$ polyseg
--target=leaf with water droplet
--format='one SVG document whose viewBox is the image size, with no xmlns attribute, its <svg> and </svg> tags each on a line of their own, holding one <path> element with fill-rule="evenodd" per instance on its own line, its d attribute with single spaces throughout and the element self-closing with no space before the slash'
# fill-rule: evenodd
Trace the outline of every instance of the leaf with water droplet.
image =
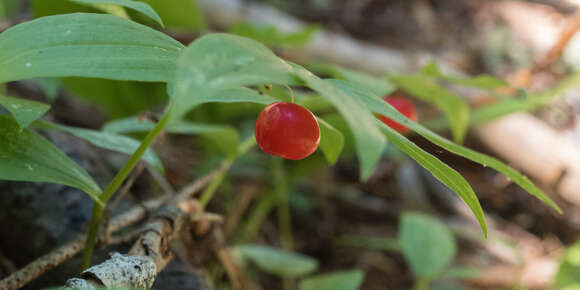
<svg viewBox="0 0 580 290">
<path fill-rule="evenodd" d="M 101 190 L 94 180 L 89 176 L 87 172 L 73 161 L 65 154 L 42 136 L 28 129 L 21 129 L 12 117 L 5 115 L 0 115 L 0 180 L 39 182 L 47 182 L 61 184 L 73 187 L 82 190 L 91 196 L 95 201 L 99 202 L 98 200 Z"/>
<path fill-rule="evenodd" d="M 29 126 L 32 122 L 38 119 L 47 112 L 50 108 L 50 106 L 46 104 L 34 101 L 27 100 L 19 98 L 9 97 L 0 95 L 0 105 L 6 108 L 13 116 L 16 120 L 18 124 L 21 128 L 25 128 Z"/>
</svg>

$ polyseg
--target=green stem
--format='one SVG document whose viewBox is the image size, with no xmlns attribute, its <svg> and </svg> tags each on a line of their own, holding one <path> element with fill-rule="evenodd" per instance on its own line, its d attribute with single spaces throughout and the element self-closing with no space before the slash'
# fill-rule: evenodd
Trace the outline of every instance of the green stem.
<svg viewBox="0 0 580 290">
<path fill-rule="evenodd" d="M 91 218 L 89 231 L 85 245 L 85 249 L 83 253 L 83 259 L 82 270 L 87 269 L 91 264 L 91 259 L 94 248 L 97 235 L 98 234 L 99 226 L 103 212 L 104 206 L 96 202 L 93 202 L 93 209 L 92 218 Z"/>
<path fill-rule="evenodd" d="M 153 142 L 157 136 L 161 133 L 169 121 L 169 117 L 171 110 L 171 103 L 162 118 L 148 134 L 143 140 L 137 150 L 131 155 L 129 159 L 105 189 L 99 198 L 102 203 L 106 205 L 107 201 L 111 198 L 131 172 L 140 161 L 142 156 Z M 94 202 L 94 207 L 89 230 L 89 233 L 86 240 L 83 258 L 83 269 L 88 268 L 91 264 L 91 258 L 98 232 L 104 206 Z"/>
<path fill-rule="evenodd" d="M 238 149 L 236 154 L 229 157 L 224 160 L 220 166 L 225 167 L 218 175 L 214 177 L 212 181 L 206 188 L 201 195 L 199 201 L 203 208 L 211 201 L 215 193 L 221 184 L 227 173 L 236 159 L 240 156 L 244 154 L 252 148 L 256 143 L 254 136 L 252 136 L 238 146 Z"/>
<path fill-rule="evenodd" d="M 429 288 L 430 283 L 430 279 L 423 277 L 419 277 L 417 281 L 415 283 L 412 289 L 415 290 L 428 290 Z"/>
<path fill-rule="evenodd" d="M 283 249 L 290 251 L 293 249 L 293 240 L 290 209 L 288 192 L 287 179 L 284 170 L 284 164 L 282 159 L 274 157 L 273 162 L 273 169 L 274 177 L 273 179 L 276 185 L 277 205 L 278 225 L 280 232 L 281 245 Z"/>
</svg>

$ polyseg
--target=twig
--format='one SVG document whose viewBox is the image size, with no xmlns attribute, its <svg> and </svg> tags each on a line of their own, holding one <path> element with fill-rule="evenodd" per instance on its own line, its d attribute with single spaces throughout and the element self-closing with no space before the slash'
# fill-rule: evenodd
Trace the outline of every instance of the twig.
<svg viewBox="0 0 580 290">
<path fill-rule="evenodd" d="M 41 257 L 0 281 L 0 289 L 12 290 L 20 288 L 74 256 L 84 249 L 84 243 L 86 239 L 86 234 L 79 234 L 72 240 L 64 245 Z M 135 223 L 146 217 L 147 213 L 158 208 L 172 198 L 166 195 L 159 198 L 146 201 L 142 205 L 134 207 L 122 214 L 113 218 L 109 225 L 109 233 L 113 233 L 125 227 Z M 180 201 L 187 199 L 205 187 L 212 179 L 217 174 L 223 169 L 221 167 L 203 176 L 184 188 L 174 199 L 171 203 L 176 205 Z"/>
<path fill-rule="evenodd" d="M 149 222 L 140 236 L 128 253 L 128 255 L 114 254 L 109 260 L 88 269 L 81 274 L 81 278 L 74 278 L 67 281 L 66 286 L 73 288 L 89 289 L 104 286 L 108 288 L 113 287 L 122 287 L 151 288 L 156 276 L 167 264 L 171 260 L 173 256 L 169 253 L 168 248 L 170 241 L 174 239 L 180 231 L 183 225 L 188 222 L 188 215 L 192 213 L 184 211 L 181 206 L 169 205 L 162 209 L 153 220 Z M 195 207 L 183 207 L 192 209 Z"/>
</svg>

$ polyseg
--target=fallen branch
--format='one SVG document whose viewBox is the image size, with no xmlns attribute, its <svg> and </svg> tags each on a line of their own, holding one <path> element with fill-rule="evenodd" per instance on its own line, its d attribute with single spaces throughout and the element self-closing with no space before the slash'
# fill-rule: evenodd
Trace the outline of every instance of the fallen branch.
<svg viewBox="0 0 580 290">
<path fill-rule="evenodd" d="M 156 276 L 168 263 L 173 257 L 168 250 L 168 245 L 178 234 L 184 224 L 188 222 L 188 217 L 192 213 L 183 209 L 193 209 L 193 206 L 178 207 L 174 205 L 170 205 L 165 207 L 148 223 L 138 239 L 130 250 L 127 255 L 115 253 L 110 259 L 98 265 L 91 267 L 83 272 L 79 278 L 74 278 L 67 281 L 66 286 L 75 289 L 92 289 L 103 286 L 108 288 L 117 287 L 148 288 L 152 286 Z"/>
<path fill-rule="evenodd" d="M 86 234 L 79 234 L 74 239 L 49 253 L 44 255 L 0 281 L 0 289 L 11 290 L 18 289 L 22 287 L 35 279 L 81 252 L 85 247 Z M 145 218 L 148 212 L 154 211 L 169 201 L 171 197 L 166 195 L 162 197 L 144 202 L 142 205 L 134 207 L 120 215 L 113 218 L 109 224 L 108 233 L 110 235 Z M 201 177 L 180 191 L 174 199 L 176 201 L 171 204 L 178 204 L 178 201 L 182 201 L 187 199 L 198 192 L 206 186 L 214 177 L 225 169 L 221 166 L 215 170 Z"/>
</svg>

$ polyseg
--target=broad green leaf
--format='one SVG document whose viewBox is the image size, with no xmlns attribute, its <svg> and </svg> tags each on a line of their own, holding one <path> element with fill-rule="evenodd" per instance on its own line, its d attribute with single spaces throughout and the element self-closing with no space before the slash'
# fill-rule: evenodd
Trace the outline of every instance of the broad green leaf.
<svg viewBox="0 0 580 290">
<path fill-rule="evenodd" d="M 69 133 L 79 138 L 83 139 L 96 146 L 106 149 L 130 155 L 134 153 L 140 145 L 139 141 L 126 136 L 120 135 L 113 133 L 80 128 L 77 128 L 44 121 L 37 121 L 34 126 L 42 129 L 62 131 Z M 164 171 L 163 165 L 155 153 L 151 149 L 147 149 L 142 158 L 160 171 Z"/>
<path fill-rule="evenodd" d="M 404 125 L 424 137 L 431 142 L 453 153 L 483 165 L 488 166 L 502 173 L 531 194 L 544 202 L 556 210 L 561 213 L 561 209 L 543 192 L 537 187 L 526 177 L 497 159 L 464 147 L 442 137 L 431 131 L 419 124 L 410 120 L 400 113 L 394 108 L 379 97 L 369 91 L 365 91 L 364 88 L 350 86 L 349 93 L 365 104 L 367 108 L 377 113 L 385 115 L 397 122 Z"/>
<path fill-rule="evenodd" d="M 433 218 L 417 213 L 404 213 L 400 221 L 399 228 L 399 240 L 402 247 L 405 258 L 416 277 L 427 278 L 434 278 L 441 274 L 449 265 L 455 256 L 456 250 L 456 246 L 454 238 L 449 229 Z"/>
<path fill-rule="evenodd" d="M 230 32 L 237 35 L 253 39 L 269 46 L 298 46 L 306 44 L 320 29 L 317 25 L 311 25 L 303 28 L 299 31 L 294 33 L 284 33 L 279 31 L 276 26 L 258 23 L 237 23 L 230 28 Z"/>
<path fill-rule="evenodd" d="M 340 87 L 336 86 L 336 83 L 330 80 L 322 80 L 305 69 L 297 65 L 293 65 L 297 75 L 305 82 L 307 86 L 318 92 L 335 106 L 345 119 L 349 125 L 356 142 L 356 147 L 361 166 L 361 176 L 363 180 L 368 179 L 373 172 L 381 156 L 383 149 L 386 144 L 386 138 L 379 130 L 376 124 L 375 119 L 371 112 Z"/>
<path fill-rule="evenodd" d="M 202 10 L 199 7 L 196 0 L 173 0 L 169 1 L 153 0 L 140 0 L 149 4 L 161 17 L 164 20 L 165 24 L 168 28 L 185 30 L 189 32 L 199 32 L 205 30 L 207 26 Z"/>
<path fill-rule="evenodd" d="M 166 128 L 166 132 L 176 134 L 199 134 L 207 136 L 211 140 L 219 147 L 226 152 L 230 154 L 236 154 L 239 142 L 239 135 L 233 127 L 225 126 L 193 123 L 186 121 L 178 121 L 171 122 Z M 116 133 L 147 132 L 153 129 L 156 124 L 148 120 L 140 120 L 136 117 L 132 117 L 109 122 L 103 127 L 103 131 L 107 132 Z"/>
<path fill-rule="evenodd" d="M 471 209 L 480 225 L 485 236 L 487 236 L 487 228 L 483 210 L 474 191 L 467 181 L 455 170 L 434 156 L 423 150 L 415 144 L 393 129 L 379 121 L 377 121 L 381 126 L 389 141 L 393 143 L 398 148 L 416 161 L 427 170 L 436 178 L 456 193 Z"/>
<path fill-rule="evenodd" d="M 417 97 L 426 102 L 431 103 L 444 112 L 450 123 L 455 142 L 461 143 L 463 140 L 467 131 L 469 119 L 469 106 L 463 98 L 440 86 L 432 79 L 424 76 L 408 75 L 404 76 L 391 76 L 390 80 L 396 84 L 402 89 L 412 95 Z"/>
<path fill-rule="evenodd" d="M 17 25 L 0 34 L 0 83 L 30 78 L 75 76 L 103 78 L 121 80 L 158 81 L 167 82 L 173 79 L 176 66 L 176 60 L 183 48 L 179 42 L 158 31 L 132 21 L 111 15 L 101 14 L 77 13 L 44 17 Z"/>
<path fill-rule="evenodd" d="M 315 271 L 318 267 L 318 262 L 313 258 L 300 254 L 294 253 L 271 247 L 258 245 L 241 245 L 230 248 L 233 256 L 238 259 L 238 263 L 244 265 L 246 260 L 252 261 L 254 263 L 262 270 L 271 274 L 286 278 L 293 278 L 306 275 Z"/>
<path fill-rule="evenodd" d="M 211 97 L 217 94 L 224 96 L 223 92 L 231 89 L 238 90 L 244 86 L 267 84 L 293 84 L 297 80 L 294 76 L 292 67 L 263 45 L 253 40 L 237 36 L 225 34 L 209 34 L 198 39 L 188 46 L 178 60 L 176 79 L 171 95 L 174 105 L 173 118 L 178 118 L 198 104 L 211 101 Z"/>
<path fill-rule="evenodd" d="M 99 5 L 116 5 L 132 9 L 139 12 L 153 20 L 163 27 L 165 27 L 161 18 L 150 5 L 141 1 L 125 0 L 69 0 L 80 4 Z M 100 9 L 101 6 L 92 6 Z"/>
<path fill-rule="evenodd" d="M 321 118 L 317 118 L 319 124 L 321 137 L 319 145 L 327 160 L 330 164 L 334 164 L 338 159 L 343 148 L 344 144 L 344 137 L 341 132 L 336 129 L 329 124 Z"/>
<path fill-rule="evenodd" d="M 0 105 L 7 109 L 13 116 L 17 122 L 20 128 L 25 128 L 29 126 L 32 122 L 38 119 L 44 115 L 50 108 L 50 106 L 46 104 L 34 101 L 27 100 L 19 98 L 9 97 L 0 95 Z"/>
<path fill-rule="evenodd" d="M 335 272 L 328 274 L 319 275 L 307 278 L 301 281 L 299 287 L 300 290 L 356 290 L 360 288 L 364 279 L 364 272 L 361 270 L 351 270 L 349 271 Z"/>
<path fill-rule="evenodd" d="M 580 242 L 576 242 L 576 243 L 569 247 L 566 251 L 562 260 L 560 264 L 554 280 L 554 286 L 558 289 L 573 289 L 580 288 Z"/>
<path fill-rule="evenodd" d="M 84 169 L 79 166 L 50 142 L 38 134 L 28 129 L 20 129 L 12 117 L 4 115 L 0 117 L 0 179 L 4 180 L 36 182 L 47 182 L 61 184 L 73 187 L 81 190 L 91 196 L 95 201 L 100 203 L 98 197 L 101 192 L 100 188 Z"/>
<path fill-rule="evenodd" d="M 385 77 L 378 77 L 365 73 L 344 68 L 337 65 L 321 64 L 323 65 L 316 65 L 308 66 L 307 68 L 311 68 L 315 71 L 319 71 L 328 74 L 334 78 L 343 80 L 354 83 L 367 89 L 380 96 L 385 96 L 395 91 L 397 87 Z"/>
</svg>

